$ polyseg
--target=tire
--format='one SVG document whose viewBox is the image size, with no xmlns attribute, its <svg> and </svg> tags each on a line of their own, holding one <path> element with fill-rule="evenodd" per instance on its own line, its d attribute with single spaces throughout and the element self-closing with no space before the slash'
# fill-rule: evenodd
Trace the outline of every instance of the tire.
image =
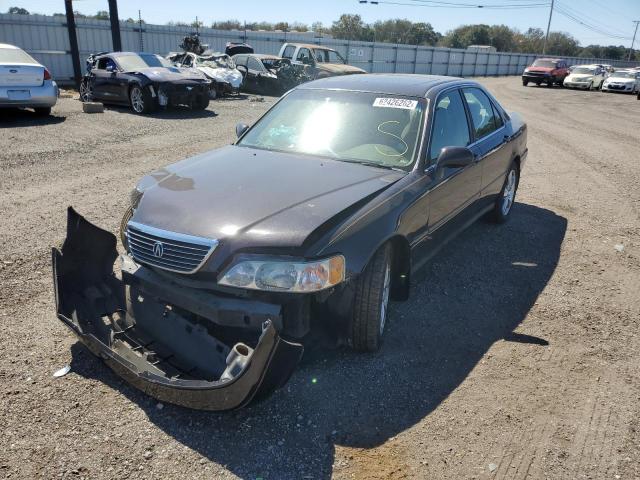
<svg viewBox="0 0 640 480">
<path fill-rule="evenodd" d="M 154 109 L 154 100 L 148 88 L 143 88 L 138 85 L 135 85 L 130 88 L 129 95 L 130 104 L 135 113 L 142 114 L 151 113 Z"/>
<path fill-rule="evenodd" d="M 35 114 L 38 116 L 43 116 L 41 117 L 48 116 L 51 114 L 52 107 L 43 107 L 41 108 L 34 108 Z"/>
<path fill-rule="evenodd" d="M 528 86 L 529 81 L 527 80 L 522 80 L 523 87 L 524 85 L 525 87 Z"/>
<path fill-rule="evenodd" d="M 204 95 L 200 95 L 193 101 L 191 106 L 193 110 L 196 110 L 201 111 L 206 110 L 209 104 L 209 100 L 208 96 Z"/>
<path fill-rule="evenodd" d="M 131 206 L 127 208 L 127 209 L 120 223 L 119 233 L 121 242 L 126 251 L 128 249 L 127 242 L 125 234 L 126 230 L 127 224 L 132 217 L 134 212 Z"/>
<path fill-rule="evenodd" d="M 488 217 L 490 221 L 500 224 L 507 221 L 511 212 L 515 199 L 519 182 L 519 169 L 516 163 L 514 161 L 510 167 L 499 195 L 496 199 L 494 206 Z"/>
<path fill-rule="evenodd" d="M 555 81 L 556 80 L 552 79 L 547 82 L 547 87 L 549 88 L 553 87 L 553 86 L 555 82 Z"/>
<path fill-rule="evenodd" d="M 541 82 L 536 82 L 536 86 L 540 86 L 541 84 Z"/>
<path fill-rule="evenodd" d="M 388 307 L 391 285 L 391 266 L 392 254 L 390 245 L 386 244 L 378 250 L 365 269 L 358 280 L 355 291 L 355 297 L 353 306 L 349 341 L 354 350 L 362 352 L 376 352 L 380 347 L 388 314 Z"/>
<path fill-rule="evenodd" d="M 80 85 L 80 100 L 83 102 L 89 102 L 93 101 L 93 88 L 88 78 L 84 78 Z"/>
</svg>

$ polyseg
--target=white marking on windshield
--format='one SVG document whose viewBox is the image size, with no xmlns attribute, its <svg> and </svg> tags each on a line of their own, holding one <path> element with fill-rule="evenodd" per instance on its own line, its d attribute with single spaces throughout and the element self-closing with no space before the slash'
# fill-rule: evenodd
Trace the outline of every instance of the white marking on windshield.
<svg viewBox="0 0 640 480">
<path fill-rule="evenodd" d="M 375 98 L 373 105 L 375 107 L 396 108 L 412 110 L 416 108 L 418 103 L 417 100 L 411 100 L 399 98 Z"/>
</svg>

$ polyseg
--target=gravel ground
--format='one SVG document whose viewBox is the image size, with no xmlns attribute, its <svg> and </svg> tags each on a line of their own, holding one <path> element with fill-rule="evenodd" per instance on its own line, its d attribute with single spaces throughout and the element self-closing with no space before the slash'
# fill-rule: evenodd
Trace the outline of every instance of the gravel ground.
<svg viewBox="0 0 640 480">
<path fill-rule="evenodd" d="M 264 402 L 237 412 L 221 414 L 198 412 L 158 403 L 125 384 L 98 360 L 91 356 L 54 316 L 49 248 L 64 238 L 66 206 L 73 205 L 90 220 L 114 232 L 126 206 L 129 192 L 139 176 L 159 166 L 232 142 L 236 122 L 252 122 L 274 102 L 234 99 L 214 101 L 206 112 L 175 111 L 150 117 L 135 116 L 125 109 L 107 109 L 104 114 L 83 115 L 79 101 L 61 98 L 49 120 L 36 119 L 26 112 L 0 118 L 0 204 L 3 208 L 0 232 L 0 427 L 0 475 L 9 478 L 315 478 L 568 478 L 640 478 L 640 251 L 639 247 L 640 179 L 640 103 L 632 96 L 522 86 L 514 77 L 480 79 L 508 108 L 522 113 L 529 124 L 529 155 L 511 222 L 501 227 L 479 222 L 442 250 L 413 288 L 410 302 L 393 304 L 386 342 L 377 355 L 359 355 L 344 351 L 321 351 L 307 357 L 286 387 Z M 71 374 L 53 379 L 53 372 L 70 363 Z"/>
</svg>

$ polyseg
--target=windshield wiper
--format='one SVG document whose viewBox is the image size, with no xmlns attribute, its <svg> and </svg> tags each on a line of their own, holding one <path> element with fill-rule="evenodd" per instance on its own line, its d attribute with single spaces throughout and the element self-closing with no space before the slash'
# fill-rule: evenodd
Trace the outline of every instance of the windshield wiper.
<svg viewBox="0 0 640 480">
<path fill-rule="evenodd" d="M 369 166 L 385 169 L 404 172 L 406 171 L 401 168 L 370 161 L 362 160 L 349 160 L 337 159 L 335 160 L 343 161 L 349 163 L 354 163 Z"/>
</svg>

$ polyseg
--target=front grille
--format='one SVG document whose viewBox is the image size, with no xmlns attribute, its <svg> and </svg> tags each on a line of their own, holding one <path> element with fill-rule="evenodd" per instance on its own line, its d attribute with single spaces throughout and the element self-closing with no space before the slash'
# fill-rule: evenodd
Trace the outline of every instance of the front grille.
<svg viewBox="0 0 640 480">
<path fill-rule="evenodd" d="M 129 251 L 135 260 L 141 263 L 167 270 L 182 273 L 194 273 L 200 268 L 216 248 L 218 241 L 194 236 L 167 231 L 130 221 L 127 226 L 127 242 Z"/>
</svg>

